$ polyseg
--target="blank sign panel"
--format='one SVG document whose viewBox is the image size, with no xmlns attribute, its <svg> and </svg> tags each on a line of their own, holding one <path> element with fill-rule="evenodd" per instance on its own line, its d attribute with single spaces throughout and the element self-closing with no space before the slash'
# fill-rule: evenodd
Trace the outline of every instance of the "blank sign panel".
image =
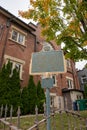
<svg viewBox="0 0 87 130">
<path fill-rule="evenodd" d="M 30 74 L 33 75 L 41 75 L 47 73 L 53 74 L 62 73 L 66 72 L 66 68 L 65 61 L 63 53 L 63 51 L 59 50 L 61 51 L 52 51 L 42 52 L 38 52 L 32 53 L 31 61 L 30 66 Z"/>
</svg>

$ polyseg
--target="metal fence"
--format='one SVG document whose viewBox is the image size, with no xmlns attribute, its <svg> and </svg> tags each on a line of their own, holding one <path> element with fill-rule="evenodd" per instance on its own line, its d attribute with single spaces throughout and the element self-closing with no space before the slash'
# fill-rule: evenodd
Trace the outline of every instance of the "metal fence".
<svg viewBox="0 0 87 130">
<path fill-rule="evenodd" d="M 46 108 L 45 106 L 47 105 L 44 105 L 44 114 L 40 115 L 38 114 L 38 110 L 37 105 L 35 109 L 34 121 L 32 126 L 28 126 L 28 128 L 25 128 L 27 129 L 21 127 L 21 123 L 20 108 L 19 106 L 17 112 L 17 117 L 13 117 L 12 115 L 13 111 L 13 107 L 12 105 L 9 111 L 7 106 L 7 104 L 4 109 L 3 104 L 0 109 L 1 109 L 0 112 L 0 130 L 47 130 L 47 126 L 46 128 L 47 123 L 47 119 L 50 118 L 51 124 L 51 130 L 87 130 L 87 118 L 83 118 L 78 112 L 72 111 L 66 110 L 68 109 L 64 110 L 58 109 L 59 110 L 54 110 L 54 108 L 51 109 L 51 113 L 49 117 L 46 116 Z M 11 116 L 7 117 L 7 114 L 8 110 L 10 115 Z M 13 122 L 14 118 L 16 120 L 14 124 Z M 39 116 L 42 116 L 41 120 L 40 118 L 39 120 Z M 28 114 L 26 117 L 29 116 Z M 28 120 L 27 121 L 28 123 Z"/>
</svg>

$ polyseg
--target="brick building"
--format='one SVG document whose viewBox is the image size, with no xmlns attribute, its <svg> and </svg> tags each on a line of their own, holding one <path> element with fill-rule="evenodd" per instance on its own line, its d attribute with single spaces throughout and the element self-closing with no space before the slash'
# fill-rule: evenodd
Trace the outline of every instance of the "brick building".
<svg viewBox="0 0 87 130">
<path fill-rule="evenodd" d="M 83 68 L 82 70 L 78 70 L 77 72 L 80 85 L 80 89 L 83 90 L 84 90 L 84 85 L 87 84 L 87 68 Z"/>
<path fill-rule="evenodd" d="M 56 45 L 54 41 L 48 42 L 47 43 L 45 39 L 41 34 L 41 28 L 39 24 L 35 25 L 34 26 L 31 22 L 29 25 L 25 23 L 6 10 L 4 8 L 0 7 L 0 67 L 9 60 L 12 62 L 12 66 L 13 68 L 15 67 L 19 69 L 20 71 L 20 78 L 22 86 L 26 86 L 28 82 L 29 76 L 29 68 L 31 56 L 32 52 L 55 50 L 60 50 L 61 48 L 61 47 Z M 71 60 L 69 59 L 66 60 L 67 68 L 67 72 L 63 74 L 52 75 L 52 76 L 54 80 L 54 87 L 50 90 L 51 100 L 51 105 L 54 105 L 54 107 L 59 108 L 59 107 L 63 108 L 66 107 L 66 103 L 68 108 L 68 109 L 72 109 L 72 103 L 79 97 L 83 98 L 83 94 L 81 90 L 80 89 L 77 74 L 75 67 L 75 63 Z M 39 80 L 40 78 L 39 76 L 35 76 L 35 81 Z M 42 76 L 41 76 L 42 78 L 44 77 Z"/>
<path fill-rule="evenodd" d="M 0 9 L 0 67 L 1 69 L 2 65 L 10 59 L 11 63 L 12 61 L 12 66 L 13 68 L 16 67 L 19 69 L 20 69 L 20 78 L 22 86 L 26 86 L 28 81 L 29 75 L 29 67 L 31 55 L 31 53 L 35 51 L 36 37 L 32 32 L 36 30 L 35 29 L 26 24 L 22 21 L 3 8 L 1 6 Z"/>
</svg>

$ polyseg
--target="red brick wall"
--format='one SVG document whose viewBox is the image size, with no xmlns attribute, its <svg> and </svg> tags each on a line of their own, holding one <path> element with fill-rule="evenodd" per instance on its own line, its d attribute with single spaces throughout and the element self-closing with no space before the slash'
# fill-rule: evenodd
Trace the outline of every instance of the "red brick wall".
<svg viewBox="0 0 87 130">
<path fill-rule="evenodd" d="M 3 47 L 5 43 L 5 40 L 6 42 L 6 43 L 4 55 L 8 55 L 22 60 L 26 62 L 25 63 L 23 67 L 23 77 L 22 75 L 23 80 L 21 82 L 22 86 L 26 86 L 28 82 L 29 76 L 29 68 L 31 56 L 32 52 L 34 52 L 35 38 L 36 37 L 29 32 L 30 31 L 25 30 L 22 26 L 17 24 L 18 23 L 13 23 L 13 21 L 11 22 L 11 26 L 10 26 L 8 34 L 7 34 L 8 27 L 7 29 L 6 26 L 7 18 L 3 15 L 4 16 L 0 15 L 0 25 L 3 24 L 5 26 L 2 38 L 0 41 L 0 58 L 1 58 Z M 26 47 L 23 46 L 11 40 L 10 40 L 12 29 L 12 27 L 13 25 L 18 28 L 25 32 L 27 34 L 26 38 L 26 42 L 25 43 Z M 6 36 L 8 35 L 7 40 L 7 42 L 6 40 Z"/>
</svg>

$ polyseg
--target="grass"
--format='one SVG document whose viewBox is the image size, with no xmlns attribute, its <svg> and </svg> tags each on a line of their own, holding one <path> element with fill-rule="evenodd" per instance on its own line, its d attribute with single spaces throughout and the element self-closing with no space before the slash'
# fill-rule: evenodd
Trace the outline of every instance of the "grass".
<svg viewBox="0 0 87 130">
<path fill-rule="evenodd" d="M 84 130 L 87 128 L 84 128 L 85 124 L 85 121 L 81 119 L 76 117 L 76 116 L 67 115 L 66 113 L 60 113 L 62 114 L 57 113 L 57 114 L 54 115 L 56 116 L 52 116 L 50 122 L 51 120 L 51 130 L 68 130 L 70 126 L 70 130 L 74 130 L 75 126 L 76 127 L 78 128 L 76 129 L 75 130 L 80 130 L 80 127 L 83 126 L 82 130 Z M 23 117 L 20 118 L 20 127 L 22 130 L 26 130 L 28 129 L 35 124 L 35 116 L 28 116 L 30 115 Z M 46 130 L 46 122 L 40 125 L 39 126 L 39 130 Z M 87 111 L 82 111 L 78 113 L 81 114 L 82 117 L 87 118 Z M 12 125 L 13 123 L 16 127 L 17 125 L 17 118 L 14 118 L 12 121 Z M 38 117 L 38 121 L 39 121 L 43 119 L 43 115 L 39 115 Z M 1 123 L 0 124 L 0 130 L 3 130 L 4 125 Z M 6 126 L 5 130 L 9 130 L 8 126 L 7 128 Z M 10 119 L 6 120 L 9 121 L 9 120 Z"/>
</svg>

